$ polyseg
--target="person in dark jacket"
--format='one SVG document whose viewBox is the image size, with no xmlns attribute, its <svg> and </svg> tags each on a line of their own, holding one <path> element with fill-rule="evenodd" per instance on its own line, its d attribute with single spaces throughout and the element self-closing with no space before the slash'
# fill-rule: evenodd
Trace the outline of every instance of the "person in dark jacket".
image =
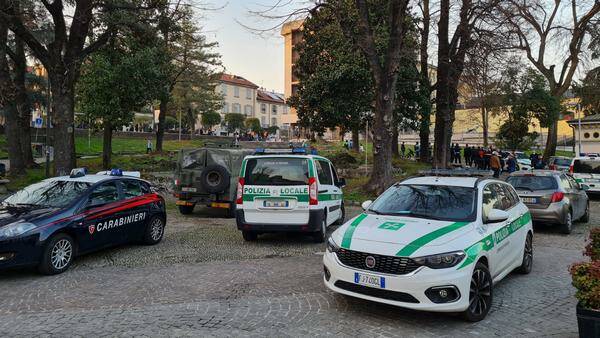
<svg viewBox="0 0 600 338">
<path fill-rule="evenodd" d="M 508 173 L 511 173 L 516 171 L 517 162 L 516 161 L 514 154 L 510 153 L 507 160 L 507 169 Z"/>
<path fill-rule="evenodd" d="M 466 144 L 464 149 L 464 153 L 465 165 L 470 166 L 471 166 L 471 150 L 468 144 Z"/>
</svg>

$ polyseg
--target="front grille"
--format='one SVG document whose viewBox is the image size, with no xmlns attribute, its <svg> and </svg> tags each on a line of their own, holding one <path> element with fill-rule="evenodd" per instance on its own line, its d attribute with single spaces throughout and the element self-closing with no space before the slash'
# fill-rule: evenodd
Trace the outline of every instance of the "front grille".
<svg viewBox="0 0 600 338">
<path fill-rule="evenodd" d="M 379 298 L 396 301 L 410 303 L 419 303 L 419 301 L 411 295 L 407 293 L 393 291 L 369 287 L 351 283 L 343 281 L 336 281 L 334 285 L 339 288 L 352 292 L 374 297 Z"/>
<path fill-rule="evenodd" d="M 359 269 L 395 275 L 403 275 L 415 271 L 420 266 L 410 258 L 372 254 L 344 249 L 339 249 L 336 254 L 341 263 L 347 266 Z M 367 267 L 365 261 L 368 256 L 375 258 L 375 266 L 371 268 Z"/>
</svg>

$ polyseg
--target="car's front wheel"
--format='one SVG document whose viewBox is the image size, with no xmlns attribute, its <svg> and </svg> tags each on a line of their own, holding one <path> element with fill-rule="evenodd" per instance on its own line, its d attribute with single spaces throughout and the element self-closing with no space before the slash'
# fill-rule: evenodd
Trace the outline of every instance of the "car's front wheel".
<svg viewBox="0 0 600 338">
<path fill-rule="evenodd" d="M 472 322 L 476 322 L 485 318 L 491 308 L 493 297 L 493 288 L 491 275 L 487 267 L 479 261 L 476 265 L 471 278 L 469 296 L 469 305 L 463 314 L 465 319 Z"/>
<path fill-rule="evenodd" d="M 533 259 L 533 255 L 532 234 L 528 232 L 526 239 L 522 261 L 522 265 L 516 271 L 522 274 L 526 274 L 530 273 L 532 269 Z"/>
<path fill-rule="evenodd" d="M 63 232 L 52 237 L 44 249 L 42 259 L 38 267 L 39 271 L 44 274 L 49 275 L 59 274 L 67 270 L 73 261 L 75 252 L 74 240 L 68 235 Z"/>
</svg>

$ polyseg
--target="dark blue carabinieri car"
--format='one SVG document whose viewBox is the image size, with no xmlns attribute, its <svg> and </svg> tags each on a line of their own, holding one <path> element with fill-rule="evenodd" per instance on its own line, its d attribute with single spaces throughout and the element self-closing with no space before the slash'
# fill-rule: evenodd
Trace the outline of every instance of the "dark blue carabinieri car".
<svg viewBox="0 0 600 338">
<path fill-rule="evenodd" d="M 130 242 L 141 242 L 151 245 L 159 243 L 162 239 L 166 222 L 165 202 L 163 198 L 154 191 L 149 182 L 135 177 L 123 175 L 119 169 L 99 175 L 87 175 L 83 169 L 74 169 L 69 176 L 50 178 L 29 186 L 11 195 L 2 201 L 0 207 L 0 269 L 11 267 L 28 266 L 36 266 L 42 274 L 57 274 L 67 270 L 76 256 L 104 248 Z"/>
</svg>

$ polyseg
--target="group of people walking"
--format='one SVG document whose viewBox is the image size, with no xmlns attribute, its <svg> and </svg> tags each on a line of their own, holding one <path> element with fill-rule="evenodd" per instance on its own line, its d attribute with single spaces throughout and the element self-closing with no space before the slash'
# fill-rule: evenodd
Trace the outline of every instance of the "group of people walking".
<svg viewBox="0 0 600 338">
<path fill-rule="evenodd" d="M 517 162 L 515 154 L 510 152 L 502 153 L 491 147 L 487 148 L 481 147 L 469 146 L 467 143 L 462 151 L 462 155 L 466 166 L 483 170 L 492 170 L 494 173 L 494 177 L 499 177 L 500 173 L 504 170 L 511 173 L 517 170 Z M 451 153 L 451 163 L 462 164 L 461 159 L 461 148 L 458 143 L 452 145 L 450 153 Z"/>
</svg>

